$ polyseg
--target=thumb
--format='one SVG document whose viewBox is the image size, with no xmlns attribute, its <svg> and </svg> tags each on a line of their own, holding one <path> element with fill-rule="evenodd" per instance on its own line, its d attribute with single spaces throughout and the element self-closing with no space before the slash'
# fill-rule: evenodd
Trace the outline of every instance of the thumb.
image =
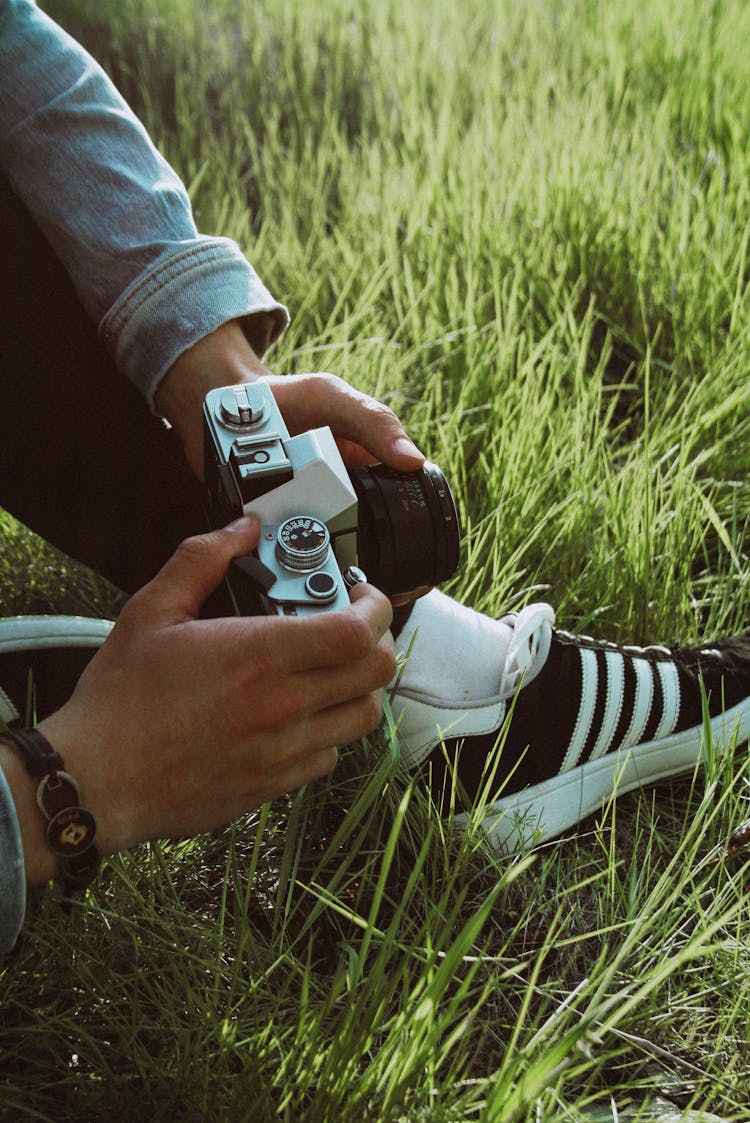
<svg viewBox="0 0 750 1123">
<path fill-rule="evenodd" d="M 151 619 L 164 623 L 197 618 L 203 603 L 224 578 L 233 559 L 250 553 L 258 544 L 260 529 L 257 519 L 243 516 L 223 528 L 184 540 L 158 573 L 129 603 L 137 599 L 141 608 L 146 607 Z"/>
</svg>

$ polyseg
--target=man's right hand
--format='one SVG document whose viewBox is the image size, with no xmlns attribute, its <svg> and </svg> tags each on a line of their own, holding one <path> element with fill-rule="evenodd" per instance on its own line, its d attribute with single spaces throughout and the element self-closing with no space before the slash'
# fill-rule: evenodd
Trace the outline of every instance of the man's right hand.
<svg viewBox="0 0 750 1123">
<path fill-rule="evenodd" d="M 381 718 L 381 691 L 395 673 L 390 601 L 369 585 L 356 586 L 348 609 L 306 617 L 198 618 L 201 604 L 223 578 L 232 559 L 250 552 L 258 541 L 258 522 L 244 517 L 226 528 L 185 541 L 152 581 L 129 600 L 109 638 L 85 670 L 69 703 L 39 725 L 79 783 L 85 803 L 97 819 L 99 848 L 104 855 L 147 839 L 186 836 L 218 827 L 244 811 L 329 773 L 337 761 L 337 746 L 374 730 Z M 53 872 L 30 784 L 25 799 L 15 792 L 23 830 L 29 883 L 47 879 Z"/>
</svg>

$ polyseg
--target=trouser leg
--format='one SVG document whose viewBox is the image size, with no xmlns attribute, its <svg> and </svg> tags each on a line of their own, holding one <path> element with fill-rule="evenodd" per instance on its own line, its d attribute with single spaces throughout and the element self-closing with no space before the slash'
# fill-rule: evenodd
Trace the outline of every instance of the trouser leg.
<svg viewBox="0 0 750 1123">
<path fill-rule="evenodd" d="M 26 209 L 0 176 L 0 228 L 4 250 L 0 266 L 0 504 L 31 529 L 126 592 L 132 592 L 151 578 L 183 538 L 206 528 L 203 488 L 188 470 L 176 435 L 150 414 L 138 391 L 118 373 L 78 300 L 67 275 Z M 230 611 L 229 602 L 218 592 L 203 609 L 208 616 Z M 412 611 L 409 606 L 395 610 L 393 630 L 396 635 Z"/>
<path fill-rule="evenodd" d="M 35 532 L 130 593 L 151 577 L 183 538 L 204 527 L 202 488 L 189 472 L 175 435 L 150 413 L 136 389 L 115 370 L 60 263 L 22 204 L 0 177 L 0 228 L 3 246 L 0 267 L 0 504 Z"/>
</svg>

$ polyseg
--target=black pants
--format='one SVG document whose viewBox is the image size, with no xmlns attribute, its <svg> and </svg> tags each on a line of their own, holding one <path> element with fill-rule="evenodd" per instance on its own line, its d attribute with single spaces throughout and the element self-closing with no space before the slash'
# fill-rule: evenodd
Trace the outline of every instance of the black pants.
<svg viewBox="0 0 750 1123">
<path fill-rule="evenodd" d="M 0 504 L 28 527 L 126 592 L 132 592 L 151 577 L 183 538 L 205 527 L 202 488 L 189 472 L 176 436 L 149 412 L 139 393 L 117 370 L 97 340 L 96 329 L 80 305 L 68 277 L 31 217 L 4 180 L 0 177 L 0 228 L 3 248 L 0 279 Z"/>
<path fill-rule="evenodd" d="M 23 205 L 0 176 L 0 229 L 3 248 L 0 287 L 0 505 L 42 537 L 130 594 L 151 578 L 183 538 L 206 528 L 203 488 L 190 472 L 175 434 L 151 414 L 136 389 L 115 370 L 59 261 Z M 229 611 L 229 603 L 219 592 L 203 609 L 207 616 Z M 412 611 L 409 606 L 395 610 L 393 630 L 396 635 Z"/>
</svg>

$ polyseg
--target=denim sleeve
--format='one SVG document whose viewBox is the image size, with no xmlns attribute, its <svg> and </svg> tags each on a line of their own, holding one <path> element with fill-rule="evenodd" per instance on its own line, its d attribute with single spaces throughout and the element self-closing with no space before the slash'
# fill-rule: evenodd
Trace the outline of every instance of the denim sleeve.
<svg viewBox="0 0 750 1123">
<path fill-rule="evenodd" d="M 0 955 L 4 955 L 12 949 L 23 924 L 26 902 L 25 869 L 20 832 L 13 800 L 2 768 L 0 768 Z"/>
<path fill-rule="evenodd" d="M 120 370 L 138 386 L 152 406 L 157 381 L 184 350 L 229 319 L 240 319 L 253 346 L 260 352 L 281 333 L 289 318 L 285 308 L 273 299 L 237 245 L 229 239 L 198 235 L 187 193 L 181 181 L 155 148 L 141 123 L 91 56 L 29 0 L 0 0 L 0 168 L 43 230 L 72 279 L 82 303 L 96 323 Z"/>
</svg>

